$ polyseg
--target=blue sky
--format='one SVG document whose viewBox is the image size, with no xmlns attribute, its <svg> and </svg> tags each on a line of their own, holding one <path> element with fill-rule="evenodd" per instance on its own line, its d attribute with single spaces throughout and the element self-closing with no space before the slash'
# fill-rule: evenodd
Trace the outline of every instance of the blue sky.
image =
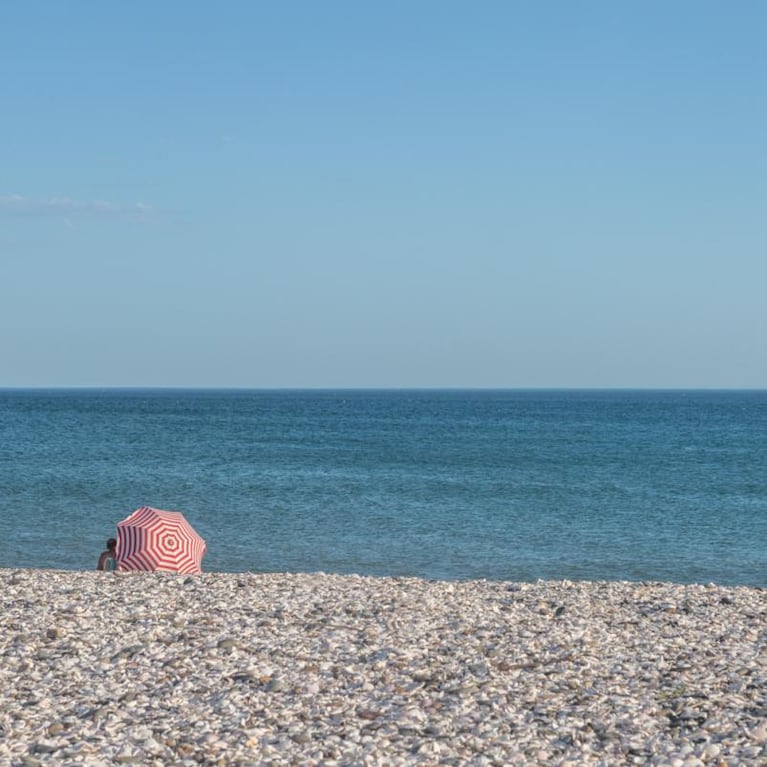
<svg viewBox="0 0 767 767">
<path fill-rule="evenodd" d="M 489 387 L 767 387 L 767 48 L 767 5 L 762 2 L 549 2 L 222 2 L 27 2 L 5 3 L 0 20 L 0 386 Z"/>
</svg>

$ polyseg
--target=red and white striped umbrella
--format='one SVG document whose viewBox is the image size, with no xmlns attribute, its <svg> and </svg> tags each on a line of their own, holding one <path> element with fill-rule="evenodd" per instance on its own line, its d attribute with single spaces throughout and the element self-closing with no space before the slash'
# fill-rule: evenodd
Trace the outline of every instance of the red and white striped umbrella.
<svg viewBox="0 0 767 767">
<path fill-rule="evenodd" d="M 158 510 L 144 505 L 117 524 L 117 558 L 119 570 L 136 570 L 184 573 L 201 573 L 201 563 L 206 551 L 206 542 L 191 526 L 180 512 Z"/>
</svg>

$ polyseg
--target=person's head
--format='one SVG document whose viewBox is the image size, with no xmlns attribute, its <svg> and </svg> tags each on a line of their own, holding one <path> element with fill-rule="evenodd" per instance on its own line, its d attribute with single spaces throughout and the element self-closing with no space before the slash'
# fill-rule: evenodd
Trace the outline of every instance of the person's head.
<svg viewBox="0 0 767 767">
<path fill-rule="evenodd" d="M 106 546 L 108 550 L 113 551 L 116 549 L 117 541 L 113 538 L 109 538 L 106 543 Z"/>
</svg>

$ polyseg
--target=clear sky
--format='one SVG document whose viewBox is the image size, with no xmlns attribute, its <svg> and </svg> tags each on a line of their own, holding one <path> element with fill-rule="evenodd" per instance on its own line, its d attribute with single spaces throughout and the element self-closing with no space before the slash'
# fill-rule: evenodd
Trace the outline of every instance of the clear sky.
<svg viewBox="0 0 767 767">
<path fill-rule="evenodd" d="M 767 4 L 761 0 L 519 1 L 387 0 L 383 2 L 102 0 L 9 0 L 0 13 L 0 386 L 481 387 L 767 387 Z"/>
</svg>

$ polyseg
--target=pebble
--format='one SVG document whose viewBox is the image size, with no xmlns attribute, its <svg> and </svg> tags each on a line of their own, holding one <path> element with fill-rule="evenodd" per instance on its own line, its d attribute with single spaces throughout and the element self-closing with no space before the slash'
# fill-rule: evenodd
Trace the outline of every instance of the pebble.
<svg viewBox="0 0 767 767">
<path fill-rule="evenodd" d="M 144 573 L 120 574 L 0 570 L 0 764 L 46 767 L 50 765 L 231 765 L 245 767 L 291 764 L 353 767 L 539 764 L 556 766 L 634 764 L 662 767 L 701 767 L 763 763 L 767 738 L 763 692 L 767 676 L 767 592 L 751 588 L 623 582 L 449 582 L 320 574 L 207 574 L 191 577 Z"/>
</svg>

